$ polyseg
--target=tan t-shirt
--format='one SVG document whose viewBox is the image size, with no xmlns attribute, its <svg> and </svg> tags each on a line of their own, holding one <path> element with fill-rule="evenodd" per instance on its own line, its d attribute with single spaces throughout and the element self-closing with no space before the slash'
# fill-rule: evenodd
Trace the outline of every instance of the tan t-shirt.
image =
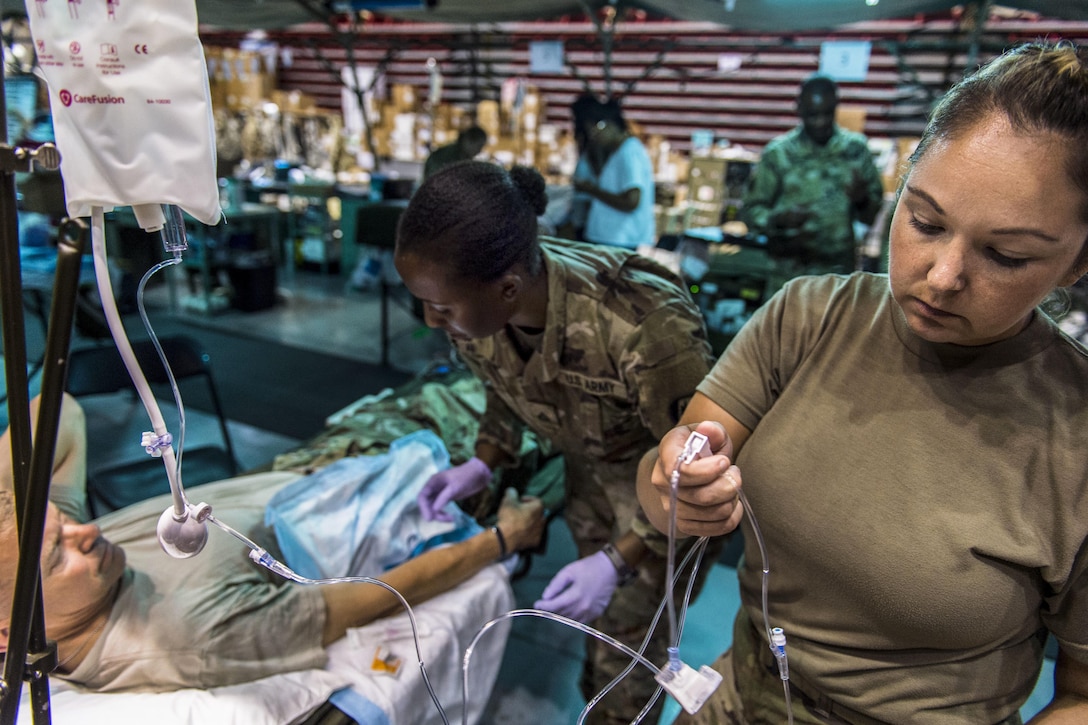
<svg viewBox="0 0 1088 725">
<path fill-rule="evenodd" d="M 156 537 L 156 521 L 171 503 L 169 495 L 153 498 L 96 520 L 106 538 L 125 548 L 129 569 L 103 634 L 77 669 L 66 678 L 100 691 L 139 689 L 166 691 L 189 687 L 205 688 L 251 681 L 271 674 L 324 666 L 326 653 L 321 643 L 326 611 L 319 588 L 284 582 L 248 560 L 248 547 L 211 524 L 205 550 L 190 559 L 172 559 L 162 551 Z M 262 525 L 266 503 L 276 491 L 299 477 L 292 473 L 268 473 L 241 477 L 187 490 L 189 501 L 211 503 L 215 517 L 274 552 L 274 535 Z"/>
<path fill-rule="evenodd" d="M 1088 423 L 1088 355 L 1041 313 L 1013 339 L 977 348 L 929 344 L 910 333 L 882 275 L 803 277 L 789 284 L 745 326 L 699 389 L 753 431 L 738 457 L 746 492 L 768 548 L 770 624 L 786 629 L 790 667 L 840 704 L 886 722 L 996 723 L 1016 710 L 1033 688 L 1041 662 L 1043 639 L 1048 629 L 1070 655 L 1088 663 L 1088 456 L 1084 444 Z M 740 574 L 743 601 L 754 623 L 762 623 L 760 553 L 746 520 L 746 555 Z"/>
</svg>

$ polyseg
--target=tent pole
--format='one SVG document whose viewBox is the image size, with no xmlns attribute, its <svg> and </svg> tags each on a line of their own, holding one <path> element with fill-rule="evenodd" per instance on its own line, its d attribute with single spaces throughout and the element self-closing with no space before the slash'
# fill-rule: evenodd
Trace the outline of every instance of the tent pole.
<svg viewBox="0 0 1088 725">
<path fill-rule="evenodd" d="M 11 437 L 11 450 L 14 502 L 19 543 L 19 553 L 10 613 L 7 649 L 0 686 L 0 722 L 9 725 L 17 720 L 23 680 L 30 682 L 31 714 L 35 723 L 49 723 L 51 710 L 48 675 L 56 666 L 56 644 L 47 639 L 40 574 L 40 557 L 58 429 L 84 241 L 85 224 L 67 219 L 59 228 L 57 263 L 54 275 L 52 304 L 47 332 L 36 435 L 30 436 L 29 395 L 26 367 L 26 349 L 19 247 L 15 173 L 32 171 L 35 159 L 45 168 L 58 169 L 60 160 L 53 144 L 44 144 L 33 151 L 8 145 L 6 125 L 0 129 L 0 304 Z M 6 106 L 0 99 L 0 117 L 6 117 Z"/>
<path fill-rule="evenodd" d="M 579 0 L 584 11 L 594 24 L 601 42 L 603 56 L 602 67 L 604 82 L 604 92 L 603 96 L 606 100 L 612 98 L 612 62 L 615 26 L 617 15 L 616 0 L 609 0 L 607 11 L 609 18 L 607 23 L 600 18 L 594 8 L 589 5 L 586 0 Z"/>
<path fill-rule="evenodd" d="M 969 75 L 973 73 L 978 65 L 981 35 L 988 21 L 992 0 L 977 0 L 969 5 L 973 10 L 974 22 L 971 29 L 968 55 L 965 66 L 964 75 Z"/>
<path fill-rule="evenodd" d="M 365 100 L 366 94 L 372 90 L 378 79 L 382 70 L 382 65 L 377 69 L 369 87 L 365 89 L 360 88 L 358 81 L 357 64 L 354 53 L 355 38 L 358 36 L 357 13 L 351 13 L 351 33 L 343 33 L 338 30 L 332 16 L 323 7 L 308 0 L 295 0 L 298 4 L 310 14 L 327 25 L 331 34 L 336 38 L 345 51 L 347 58 L 347 65 L 351 70 L 353 83 L 351 88 L 356 98 L 362 119 L 365 140 L 374 160 L 374 172 L 381 172 L 381 161 L 373 142 L 373 137 Z M 311 42 L 311 46 L 319 60 L 335 79 L 337 83 L 342 83 L 343 79 L 339 72 L 324 55 L 315 42 Z M 383 60 L 384 65 L 391 57 L 393 52 L 391 49 Z"/>
</svg>

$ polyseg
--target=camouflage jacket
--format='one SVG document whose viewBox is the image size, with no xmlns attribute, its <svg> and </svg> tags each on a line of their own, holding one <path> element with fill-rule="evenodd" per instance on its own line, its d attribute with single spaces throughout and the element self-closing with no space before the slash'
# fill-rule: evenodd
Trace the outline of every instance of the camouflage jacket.
<svg viewBox="0 0 1088 725">
<path fill-rule="evenodd" d="M 856 241 L 853 226 L 855 220 L 870 224 L 879 209 L 883 194 L 882 182 L 864 136 L 838 127 L 824 146 L 812 143 L 798 127 L 768 142 L 744 195 L 741 217 L 753 231 L 767 235 L 769 250 L 783 246 L 783 240 L 776 239 L 769 220 L 775 212 L 797 206 L 811 211 L 812 215 L 788 242 L 787 256 L 797 256 L 805 263 L 830 265 L 827 271 L 848 272 L 854 269 Z M 869 193 L 864 203 L 855 205 L 847 195 L 856 171 L 864 181 Z"/>
<path fill-rule="evenodd" d="M 461 357 L 487 387 L 487 407 L 479 429 L 479 440 L 492 443 L 516 460 L 524 424 L 571 459 L 634 462 L 678 422 L 680 412 L 713 363 L 703 320 L 681 280 L 657 263 L 625 250 L 553 239 L 542 239 L 542 250 L 548 278 L 547 324 L 539 349 L 523 361 L 509 327 L 488 338 L 456 342 Z"/>
</svg>

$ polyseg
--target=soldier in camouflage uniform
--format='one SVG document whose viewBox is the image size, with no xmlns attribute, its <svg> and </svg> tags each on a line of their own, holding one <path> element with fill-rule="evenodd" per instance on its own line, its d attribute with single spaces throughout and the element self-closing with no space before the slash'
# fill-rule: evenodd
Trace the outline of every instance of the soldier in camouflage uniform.
<svg viewBox="0 0 1088 725">
<path fill-rule="evenodd" d="M 802 84 L 797 103 L 801 125 L 769 142 L 763 152 L 744 196 L 741 216 L 752 232 L 767 235 L 768 251 L 777 264 L 779 271 L 766 292 L 767 297 L 789 279 L 800 274 L 849 273 L 856 269 L 856 240 L 853 226 L 855 221 L 871 225 L 880 209 L 883 192 L 882 182 L 864 136 L 836 126 L 834 116 L 838 101 L 836 84 L 829 77 L 817 75 L 809 78 Z"/>
<path fill-rule="evenodd" d="M 524 425 L 565 454 L 565 516 L 581 556 L 558 573 L 535 606 L 586 621 L 637 650 L 664 595 L 667 539 L 649 525 L 637 502 L 634 485 L 639 458 L 676 422 L 693 389 L 709 370 L 711 355 L 702 318 L 680 280 L 657 263 L 623 250 L 536 237 L 536 217 L 545 205 L 543 178 L 531 169 L 517 167 L 509 172 L 490 164 L 469 161 L 437 174 L 420 187 L 402 218 L 394 261 L 407 287 L 422 301 L 427 325 L 446 330 L 462 358 L 487 387 L 487 407 L 480 425 L 474 460 L 436 476 L 420 499 L 425 512 L 475 492 L 489 481 L 493 469 L 515 462 Z M 589 723 L 630 723 L 657 687 L 651 671 L 638 666 L 591 712 Z M 589 637 L 582 689 L 587 699 L 595 695 L 630 663 L 629 657 Z M 662 626 L 645 654 L 656 663 L 665 663 L 667 634 Z M 662 701 L 644 722 L 656 722 Z"/>
</svg>

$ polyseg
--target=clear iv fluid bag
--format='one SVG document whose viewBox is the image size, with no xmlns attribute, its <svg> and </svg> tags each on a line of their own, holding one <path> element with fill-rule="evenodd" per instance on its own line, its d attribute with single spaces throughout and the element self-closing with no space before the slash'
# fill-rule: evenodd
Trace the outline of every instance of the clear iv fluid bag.
<svg viewBox="0 0 1088 725">
<path fill-rule="evenodd" d="M 112 208 L 148 204 L 176 204 L 204 224 L 214 225 L 220 218 L 215 152 L 214 129 L 206 63 L 199 38 L 195 1 L 189 0 L 25 0 L 38 61 L 47 81 L 69 217 L 89 217 L 92 207 Z"/>
</svg>

